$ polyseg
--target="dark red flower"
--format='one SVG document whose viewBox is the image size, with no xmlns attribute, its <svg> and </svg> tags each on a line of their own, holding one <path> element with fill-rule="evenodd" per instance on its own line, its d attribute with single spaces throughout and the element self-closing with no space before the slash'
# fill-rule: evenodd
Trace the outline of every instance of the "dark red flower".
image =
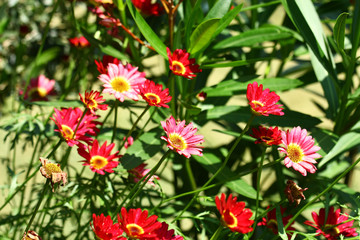
<svg viewBox="0 0 360 240">
<path fill-rule="evenodd" d="M 85 96 L 83 97 L 79 92 L 80 100 L 82 101 L 86 108 L 90 110 L 92 114 L 95 114 L 95 111 L 98 109 L 102 110 L 106 110 L 108 106 L 107 104 L 100 104 L 106 101 L 105 100 L 101 95 L 100 97 L 100 92 L 92 90 L 92 91 L 89 92 L 85 91 Z"/>
<path fill-rule="evenodd" d="M 199 69 L 199 65 L 195 63 L 197 61 L 193 58 L 189 59 L 190 54 L 185 50 L 181 49 L 176 49 L 172 54 L 169 48 L 167 48 L 167 53 L 169 61 L 169 67 L 172 72 L 176 75 L 182 76 L 189 79 L 196 77 L 196 73 L 203 71 Z"/>
<path fill-rule="evenodd" d="M 158 3 L 157 2 L 153 3 L 153 0 L 132 0 L 132 2 L 137 9 L 143 14 L 147 16 L 159 16 L 164 13 L 164 9 L 162 5 Z"/>
<path fill-rule="evenodd" d="M 254 222 L 253 220 L 250 220 L 252 213 L 250 209 L 245 208 L 245 202 L 237 202 L 237 197 L 232 198 L 232 194 L 230 194 L 227 200 L 225 195 L 223 192 L 220 200 L 218 196 L 216 196 L 215 201 L 218 210 L 221 215 L 221 221 L 224 226 L 229 228 L 231 231 L 245 234 L 246 233 L 250 232 L 254 229 L 251 227 Z"/>
<path fill-rule="evenodd" d="M 142 211 L 140 208 L 134 209 L 129 209 L 128 213 L 127 210 L 123 207 L 121 210 L 121 215 L 118 214 L 118 222 L 121 228 L 126 234 L 128 238 L 132 239 L 149 240 L 156 239 L 157 235 L 156 231 L 160 228 L 162 224 L 156 220 L 158 217 L 154 215 L 148 216 L 148 211 L 146 210 Z"/>
<path fill-rule="evenodd" d="M 109 63 L 112 63 L 118 65 L 121 61 L 118 59 L 108 55 L 104 55 L 101 62 L 99 59 L 99 61 L 95 60 L 95 64 L 97 65 L 97 70 L 102 74 L 107 74 L 107 68 Z"/>
<path fill-rule="evenodd" d="M 104 240 L 116 240 L 120 239 L 123 240 L 127 239 L 121 236 L 123 232 L 120 228 L 118 223 L 114 224 L 110 216 L 106 216 L 106 218 L 103 213 L 99 216 L 93 214 L 93 224 L 90 224 L 92 228 L 93 231 L 98 238 Z"/>
<path fill-rule="evenodd" d="M 163 90 L 163 86 L 160 84 L 154 84 L 156 83 L 150 80 L 146 80 L 143 85 L 142 84 L 139 88 L 139 93 L 146 102 L 151 106 L 162 107 L 169 108 L 169 106 L 165 104 L 169 102 L 170 102 L 172 98 L 169 94 L 169 89 L 167 88 Z"/>
<path fill-rule="evenodd" d="M 84 37 L 82 36 L 80 37 L 70 38 L 69 41 L 72 46 L 79 48 L 85 48 L 90 46 L 90 42 Z"/>
<path fill-rule="evenodd" d="M 340 214 L 340 209 L 334 211 L 334 207 L 332 205 L 328 212 L 327 219 L 325 223 L 325 208 L 320 209 L 319 216 L 316 212 L 312 212 L 312 215 L 314 222 L 308 220 L 304 223 L 317 229 L 316 231 L 319 235 L 323 235 L 326 239 L 331 240 L 336 240 L 341 234 L 345 237 L 351 237 L 358 236 L 356 229 L 352 227 L 355 220 L 348 221 L 348 214 Z"/>
<path fill-rule="evenodd" d="M 270 92 L 269 88 L 263 91 L 263 85 L 258 86 L 258 82 L 253 82 L 252 84 L 248 84 L 247 91 L 247 98 L 249 102 L 249 104 L 253 113 L 254 114 L 258 116 L 262 115 L 265 116 L 269 116 L 269 114 L 277 115 L 281 116 L 285 114 L 282 111 L 281 105 L 276 104 L 280 99 L 280 97 L 274 92 Z"/>
<path fill-rule="evenodd" d="M 278 145 L 282 143 L 281 130 L 278 129 L 278 127 L 272 128 L 273 127 L 266 128 L 261 126 L 260 125 L 258 129 L 254 128 L 252 128 L 253 134 L 251 134 L 249 135 L 257 139 L 255 142 L 255 144 L 263 144 L 267 146 L 276 145 Z"/>
<path fill-rule="evenodd" d="M 197 98 L 199 102 L 204 102 L 205 101 L 207 97 L 207 93 L 206 93 L 202 91 L 203 92 L 199 92 L 196 96 L 196 98 Z"/>
<path fill-rule="evenodd" d="M 276 217 L 276 208 L 273 209 L 267 213 L 267 217 L 262 219 L 263 220 L 256 225 L 261 226 L 265 226 L 270 229 L 271 229 L 274 234 L 277 235 L 278 233 L 278 223 Z M 286 208 L 280 207 L 283 225 L 285 227 L 288 223 L 290 219 L 292 216 L 290 215 L 285 217 L 283 216 L 285 211 L 286 211 Z M 296 230 L 291 226 L 293 223 L 286 229 L 289 230 Z M 290 240 L 291 236 L 290 234 L 289 234 L 287 234 Z M 271 208 L 268 205 L 267 209 Z"/>
<path fill-rule="evenodd" d="M 112 149 L 114 148 L 115 144 L 113 143 L 107 146 L 107 142 L 105 140 L 105 142 L 100 148 L 98 141 L 94 140 L 93 144 L 87 146 L 87 152 L 85 148 L 85 147 L 82 146 L 78 148 L 78 153 L 87 160 L 83 160 L 84 164 L 82 165 L 86 166 L 90 166 L 91 170 L 102 175 L 106 174 L 105 173 L 104 171 L 111 173 L 115 171 L 112 169 L 117 167 L 119 163 L 118 161 L 114 161 L 114 159 L 122 157 L 122 156 L 118 154 L 119 152 L 118 151 L 113 154 L 111 154 Z"/>
<path fill-rule="evenodd" d="M 173 236 L 174 234 L 174 230 L 168 230 L 168 224 L 167 224 L 164 222 L 163 221 L 160 229 L 156 230 L 157 238 L 155 239 L 160 240 L 183 240 L 183 237 L 181 236 L 175 235 L 177 236 Z"/>
</svg>

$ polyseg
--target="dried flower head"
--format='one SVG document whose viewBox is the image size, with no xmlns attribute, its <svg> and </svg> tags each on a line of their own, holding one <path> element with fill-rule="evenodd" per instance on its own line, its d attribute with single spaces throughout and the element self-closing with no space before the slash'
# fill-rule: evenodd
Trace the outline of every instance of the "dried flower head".
<svg viewBox="0 0 360 240">
<path fill-rule="evenodd" d="M 48 159 L 41 157 L 40 156 L 40 161 L 42 165 L 40 168 L 40 171 L 43 176 L 48 179 L 50 179 L 52 187 L 52 191 L 54 192 L 54 184 L 57 183 L 64 182 L 60 185 L 64 186 L 67 182 L 67 173 L 63 172 L 60 167 L 60 164 L 51 163 Z"/>
<path fill-rule="evenodd" d="M 31 230 L 30 230 L 26 232 L 24 232 L 24 234 L 21 240 L 42 240 L 42 239 L 35 231 Z"/>
<path fill-rule="evenodd" d="M 298 206 L 303 198 L 304 201 L 305 200 L 305 196 L 304 196 L 303 192 L 307 190 L 308 188 L 303 189 L 297 185 L 294 181 L 290 180 L 288 180 L 287 183 L 285 190 L 286 191 L 284 191 L 287 197 L 289 202 L 291 203 L 295 202 L 295 206 Z"/>
</svg>

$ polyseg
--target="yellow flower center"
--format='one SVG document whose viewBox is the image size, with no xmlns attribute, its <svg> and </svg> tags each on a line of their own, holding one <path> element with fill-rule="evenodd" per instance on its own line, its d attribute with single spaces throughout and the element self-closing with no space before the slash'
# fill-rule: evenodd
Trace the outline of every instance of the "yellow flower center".
<svg viewBox="0 0 360 240">
<path fill-rule="evenodd" d="M 108 164 L 108 162 L 107 158 L 103 157 L 104 156 L 100 156 L 96 155 L 98 156 L 93 156 L 90 160 L 90 165 L 96 169 L 98 169 L 98 170 L 103 168 L 104 167 Z"/>
<path fill-rule="evenodd" d="M 54 173 L 61 173 L 62 171 L 58 165 L 53 163 L 47 163 L 44 167 L 47 175 L 50 176 Z"/>
<path fill-rule="evenodd" d="M 113 89 L 118 92 L 122 92 L 121 93 L 129 90 L 130 89 L 130 85 L 127 79 L 123 77 L 118 77 L 120 76 L 113 78 L 110 83 Z"/>
<path fill-rule="evenodd" d="M 62 129 L 61 133 L 64 139 L 67 140 L 73 139 L 74 133 L 73 131 L 69 126 L 65 125 L 61 125 Z"/>
<path fill-rule="evenodd" d="M 256 111 L 254 108 L 263 107 L 264 105 L 263 103 L 255 100 L 251 101 L 251 103 L 255 105 L 251 107 L 251 110 L 253 114 L 257 116 L 261 116 L 262 114 Z M 264 113 L 266 112 L 265 110 Z"/>
<path fill-rule="evenodd" d="M 336 227 L 333 225 L 326 224 L 324 228 L 324 232 L 331 235 L 332 236 L 338 236 L 340 234 L 340 230 Z"/>
<path fill-rule="evenodd" d="M 173 61 L 172 64 L 173 72 L 175 73 L 182 74 L 182 75 L 186 73 L 186 69 L 184 65 L 181 62 L 177 61 Z"/>
<path fill-rule="evenodd" d="M 178 134 L 177 133 L 173 133 L 169 135 L 170 140 L 170 144 L 175 148 L 182 151 L 182 150 L 186 149 L 187 145 L 187 144 L 184 138 Z"/>
<path fill-rule="evenodd" d="M 228 210 L 225 210 L 222 215 L 221 217 L 222 221 L 227 227 L 231 229 L 231 228 L 235 228 L 238 224 L 238 220 L 237 219 L 234 215 L 233 213 Z"/>
<path fill-rule="evenodd" d="M 97 108 L 98 104 L 97 103 L 94 99 L 88 99 L 87 102 L 87 107 L 91 109 Z"/>
<path fill-rule="evenodd" d="M 144 234 L 144 229 L 138 225 L 134 223 L 130 224 L 127 224 L 126 227 L 127 228 L 129 232 L 130 238 L 139 236 L 143 234 Z"/>
<path fill-rule="evenodd" d="M 151 93 L 147 93 L 143 95 L 152 103 L 156 104 L 160 103 L 161 99 L 160 98 L 157 94 Z"/>
<path fill-rule="evenodd" d="M 301 162 L 303 159 L 304 154 L 300 146 L 296 144 L 292 143 L 288 145 L 287 150 L 288 158 L 289 156 L 290 160 L 296 163 Z"/>
<path fill-rule="evenodd" d="M 47 90 L 45 88 L 39 87 L 35 87 L 33 88 L 29 91 L 28 95 L 32 97 L 36 97 L 38 96 L 42 98 L 46 97 L 47 95 Z"/>
</svg>

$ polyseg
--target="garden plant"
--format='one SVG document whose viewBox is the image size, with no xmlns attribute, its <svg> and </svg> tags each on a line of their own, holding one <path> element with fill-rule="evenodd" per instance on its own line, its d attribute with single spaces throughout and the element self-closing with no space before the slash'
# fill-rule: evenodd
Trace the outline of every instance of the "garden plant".
<svg viewBox="0 0 360 240">
<path fill-rule="evenodd" d="M 104 240 L 127 239 L 151 240 L 282 239 L 359 239 L 360 203 L 358 167 L 360 144 L 360 0 L 67 0 L 8 0 L 0 5 L 0 174 L 0 239 L 100 239 Z"/>
</svg>

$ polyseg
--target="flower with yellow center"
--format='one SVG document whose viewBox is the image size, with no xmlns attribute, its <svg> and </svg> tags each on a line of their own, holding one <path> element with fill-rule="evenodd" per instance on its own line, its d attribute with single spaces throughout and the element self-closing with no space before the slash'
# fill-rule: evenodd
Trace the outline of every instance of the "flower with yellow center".
<svg viewBox="0 0 360 240">
<path fill-rule="evenodd" d="M 145 81 L 145 73 L 137 71 L 138 67 L 133 67 L 129 64 L 125 65 L 125 66 L 120 63 L 118 64 L 109 63 L 107 67 L 107 73 L 101 74 L 98 78 L 105 84 L 103 85 L 104 89 L 102 92 L 112 94 L 116 97 L 115 98 L 122 102 L 124 101 L 125 97 L 137 101 L 138 99 L 138 92 L 139 88 Z"/>
<path fill-rule="evenodd" d="M 108 164 L 108 160 L 104 157 L 100 156 L 93 156 L 92 158 L 91 156 L 90 162 L 90 166 L 94 167 L 93 168 L 98 170 L 103 168 Z"/>
<path fill-rule="evenodd" d="M 79 92 L 80 99 L 83 103 L 86 108 L 90 110 L 92 114 L 95 114 L 95 111 L 98 109 L 102 110 L 106 110 L 108 105 L 104 104 L 100 104 L 106 101 L 105 100 L 101 95 L 100 97 L 100 92 L 92 90 L 92 91 L 89 92 L 85 91 L 85 96 L 83 97 Z"/>
<path fill-rule="evenodd" d="M 69 140 L 73 139 L 74 135 L 74 132 L 69 126 L 65 125 L 61 125 L 61 133 L 63 137 L 65 140 Z"/>
<path fill-rule="evenodd" d="M 182 151 L 187 148 L 187 144 L 184 138 L 178 134 L 177 133 L 173 133 L 169 135 L 170 144 L 176 149 Z"/>
<path fill-rule="evenodd" d="M 127 224 L 126 227 L 129 233 L 128 236 L 134 238 L 135 238 L 142 235 L 143 233 L 144 235 L 144 231 L 143 228 L 136 224 L 132 223 L 131 224 Z"/>
<path fill-rule="evenodd" d="M 184 75 L 186 73 L 186 69 L 184 65 L 181 62 L 177 61 L 172 61 L 172 69 L 174 73 L 174 74 L 179 75 Z"/>
<path fill-rule="evenodd" d="M 62 181 L 64 183 L 61 185 L 65 185 L 67 182 L 67 173 L 63 172 L 60 167 L 60 164 L 56 164 L 54 163 L 48 162 L 49 160 L 45 158 L 40 157 L 40 161 L 42 165 L 40 168 L 40 171 L 43 176 L 51 181 L 52 189 L 53 193 L 54 191 L 54 184 Z"/>
<path fill-rule="evenodd" d="M 169 89 L 167 88 L 163 90 L 162 88 L 163 88 L 161 84 L 154 84 L 156 83 L 150 80 L 146 80 L 143 85 L 142 84 L 139 88 L 139 92 L 142 97 L 150 106 L 163 107 L 168 108 L 169 106 L 165 104 L 169 102 L 170 102 L 172 98 L 169 94 Z"/>
<path fill-rule="evenodd" d="M 190 79 L 196 77 L 196 73 L 200 72 L 203 70 L 199 69 L 199 65 L 195 63 L 197 61 L 193 58 L 189 58 L 190 54 L 185 50 L 181 49 L 176 49 L 172 54 L 169 48 L 167 48 L 167 52 L 169 63 L 169 67 L 172 72 L 176 75 L 177 75 Z"/>
<path fill-rule="evenodd" d="M 47 100 L 48 95 L 50 95 L 54 93 L 55 80 L 51 80 L 47 78 L 43 75 L 38 76 L 38 77 L 31 79 L 29 84 L 24 94 L 24 98 L 25 100 L 36 101 L 47 101 L 48 99 Z"/>
<path fill-rule="evenodd" d="M 288 168 L 293 167 L 297 171 L 299 171 L 303 176 L 307 176 L 307 172 L 315 173 L 317 169 L 313 164 L 317 163 L 314 159 L 322 156 L 316 152 L 322 148 L 314 145 L 314 139 L 310 136 L 307 135 L 307 130 L 299 127 L 294 127 L 290 132 L 289 130 L 281 132 L 282 139 L 282 143 L 286 146 L 278 148 L 279 151 L 286 154 L 284 161 L 286 167 Z"/>
</svg>

